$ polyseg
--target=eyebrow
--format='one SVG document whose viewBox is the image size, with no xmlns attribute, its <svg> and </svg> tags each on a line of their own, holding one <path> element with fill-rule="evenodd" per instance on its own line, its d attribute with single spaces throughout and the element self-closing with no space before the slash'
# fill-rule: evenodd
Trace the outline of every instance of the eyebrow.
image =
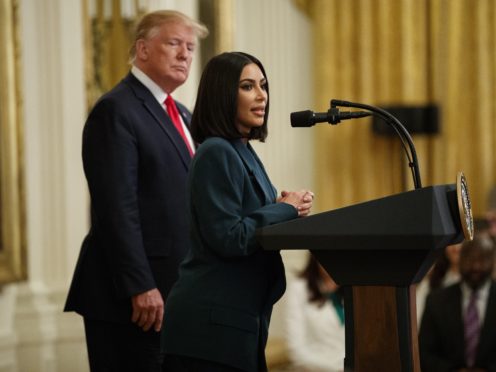
<svg viewBox="0 0 496 372">
<path fill-rule="evenodd" d="M 238 83 L 247 82 L 255 83 L 256 81 L 255 79 L 245 78 L 247 79 L 240 80 L 240 82 Z M 258 81 L 262 82 L 266 82 L 268 80 L 265 78 L 263 78 Z"/>
</svg>

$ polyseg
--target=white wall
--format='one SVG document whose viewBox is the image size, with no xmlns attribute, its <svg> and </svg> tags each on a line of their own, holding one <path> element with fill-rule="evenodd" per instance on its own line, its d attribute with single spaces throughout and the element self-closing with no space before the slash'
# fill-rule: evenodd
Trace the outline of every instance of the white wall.
<svg viewBox="0 0 496 372">
<path fill-rule="evenodd" d="M 82 0 L 20 0 L 20 32 L 22 63 L 22 90 L 24 95 L 25 169 L 27 207 L 29 279 L 25 283 L 9 285 L 0 290 L 0 372 L 82 372 L 88 370 L 82 322 L 79 316 L 61 312 L 82 240 L 87 231 L 89 202 L 81 162 L 81 134 L 86 115 L 82 13 Z M 294 8 L 291 0 L 234 0 L 235 49 L 252 53 L 261 59 L 266 68 L 271 87 L 270 135 L 267 143 L 255 146 L 273 181 L 279 189 L 313 188 L 312 143 L 310 131 L 291 129 L 289 125 L 289 112 L 311 108 L 310 60 L 309 21 Z M 174 8 L 196 17 L 196 0 L 146 0 L 151 10 L 163 7 Z M 188 83 L 178 91 L 178 99 L 193 107 L 199 73 L 197 63 Z M 274 313 L 272 330 L 275 337 L 283 334 L 282 315 L 283 300 Z M 293 267 L 301 266 L 301 254 L 287 254 L 285 258 L 291 276 Z"/>
<path fill-rule="evenodd" d="M 73 315 L 61 313 L 69 279 L 72 272 L 82 239 L 87 229 L 87 217 L 88 201 L 85 182 L 81 169 L 80 151 L 81 133 L 86 113 L 85 102 L 83 41 L 81 3 L 77 1 L 49 0 L 44 1 L 26 0 L 20 2 L 20 30 L 22 69 L 22 91 L 24 99 L 25 167 L 27 207 L 28 273 L 28 282 L 12 286 L 16 304 L 11 322 L 18 342 L 16 349 L 16 363 L 11 370 L 26 371 L 55 371 L 70 368 L 78 372 L 78 359 L 84 360 L 84 353 L 70 354 L 72 347 L 81 344 L 81 325 L 79 319 Z"/>
</svg>

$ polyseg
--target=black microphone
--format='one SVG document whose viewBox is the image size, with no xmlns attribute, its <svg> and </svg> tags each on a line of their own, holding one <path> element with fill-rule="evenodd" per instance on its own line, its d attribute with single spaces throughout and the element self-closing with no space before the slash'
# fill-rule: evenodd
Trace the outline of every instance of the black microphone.
<svg viewBox="0 0 496 372">
<path fill-rule="evenodd" d="M 346 120 L 350 119 L 366 117 L 372 115 L 370 112 L 360 111 L 354 111 L 340 112 L 338 108 L 332 106 L 327 112 L 323 113 L 315 113 L 310 110 L 295 112 L 291 113 L 290 118 L 292 127 L 310 127 L 316 124 L 316 123 L 327 122 L 331 124 L 338 124 L 342 120 Z"/>
</svg>

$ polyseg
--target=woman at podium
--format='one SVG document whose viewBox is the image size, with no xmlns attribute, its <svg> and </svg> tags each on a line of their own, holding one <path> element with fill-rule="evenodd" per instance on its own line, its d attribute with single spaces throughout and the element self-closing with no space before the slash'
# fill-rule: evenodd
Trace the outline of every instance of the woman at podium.
<svg viewBox="0 0 496 372">
<path fill-rule="evenodd" d="M 251 140 L 264 141 L 267 135 L 267 121 L 269 110 L 269 87 L 264 68 L 258 59 L 245 53 L 234 52 L 218 55 L 209 61 L 202 75 L 192 121 L 192 136 L 200 145 L 191 164 L 188 187 L 192 248 L 181 267 L 179 279 L 169 295 L 165 310 L 164 325 L 164 339 L 165 351 L 177 364 L 173 371 L 266 371 L 264 351 L 268 335 L 268 328 L 273 304 L 281 297 L 285 289 L 284 267 L 279 252 L 263 250 L 255 238 L 255 229 L 307 215 L 312 205 L 313 194 L 307 190 L 277 194 L 259 158 L 250 144 Z"/>
</svg>

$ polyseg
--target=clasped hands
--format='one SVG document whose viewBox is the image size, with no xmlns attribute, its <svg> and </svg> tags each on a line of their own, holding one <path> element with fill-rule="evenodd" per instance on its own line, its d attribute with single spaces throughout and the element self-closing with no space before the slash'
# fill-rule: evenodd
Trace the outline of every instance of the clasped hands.
<svg viewBox="0 0 496 372">
<path fill-rule="evenodd" d="M 299 191 L 282 191 L 280 196 L 277 200 L 277 202 L 283 202 L 292 205 L 296 208 L 298 212 L 298 216 L 301 217 L 307 216 L 310 212 L 313 203 L 314 195 L 313 191 L 307 190 L 301 190 Z"/>
</svg>

